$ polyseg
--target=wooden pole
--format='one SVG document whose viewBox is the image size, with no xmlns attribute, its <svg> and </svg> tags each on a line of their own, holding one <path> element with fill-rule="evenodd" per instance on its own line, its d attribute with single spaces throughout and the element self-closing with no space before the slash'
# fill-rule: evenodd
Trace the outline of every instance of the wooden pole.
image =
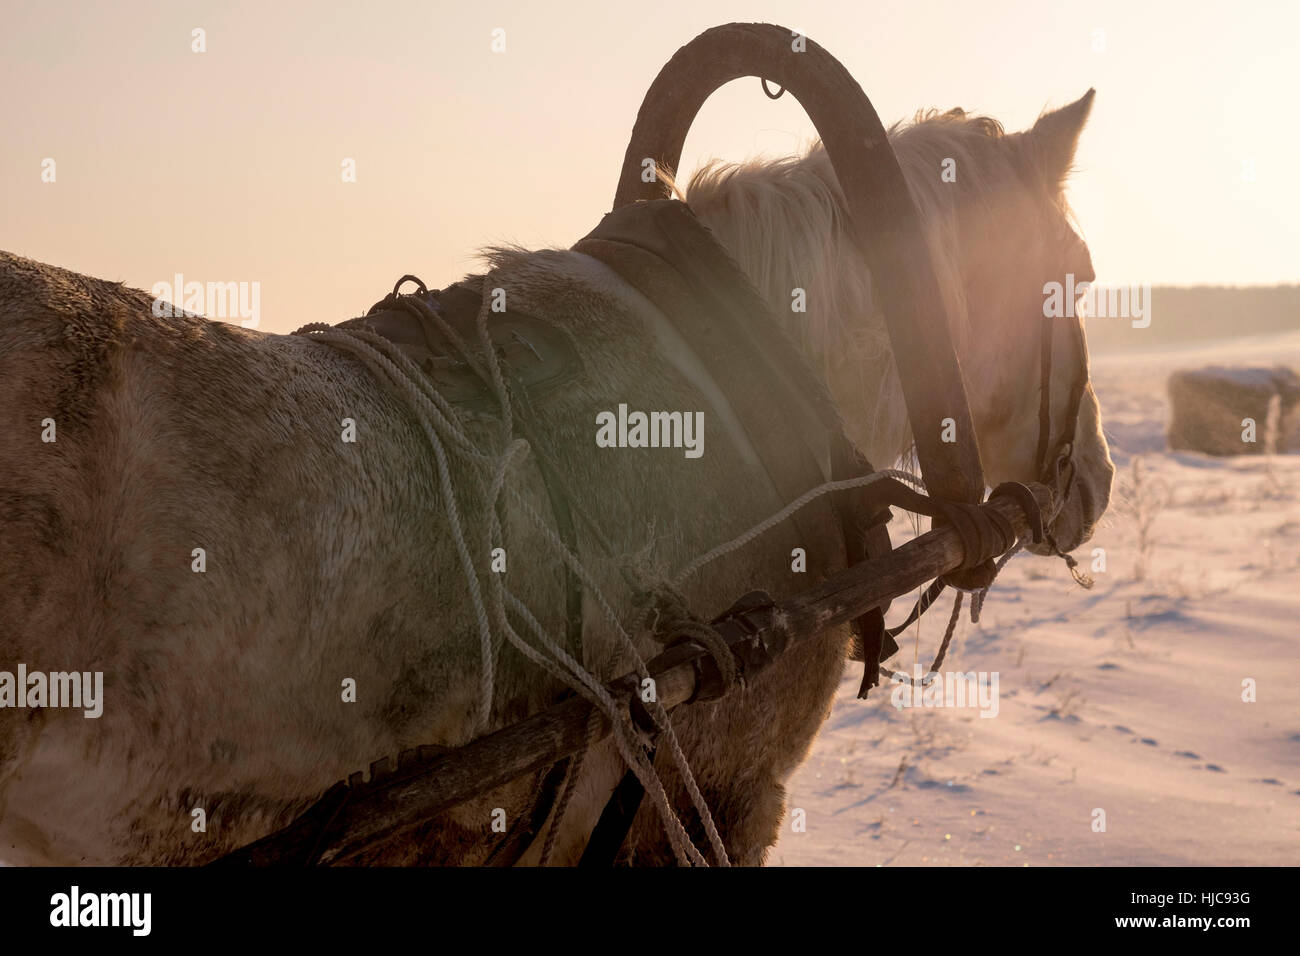
<svg viewBox="0 0 1300 956">
<path fill-rule="evenodd" d="M 347 786 L 337 784 L 312 808 L 288 826 L 217 861 L 231 865 L 338 864 L 467 800 L 577 752 L 586 744 L 590 703 L 577 697 L 402 772 L 402 761 L 382 779 L 363 784 L 355 773 Z M 845 623 L 963 564 L 963 547 L 956 531 L 947 525 L 931 531 L 878 558 L 860 562 L 758 615 L 763 625 L 732 643 L 767 647 L 775 655 L 789 645 Z M 668 709 L 691 699 L 698 689 L 700 652 L 687 646 L 656 659 L 669 665 L 653 675 L 658 701 Z M 1020 505 L 1010 498 L 998 496 L 987 504 L 1009 520 L 1020 537 L 1029 535 L 1029 525 Z M 628 674 L 607 685 L 616 699 L 625 699 L 640 687 L 638 675 Z M 1051 503 L 1051 492 L 1041 484 L 1029 485 L 1045 514 Z M 605 721 L 597 739 L 607 737 L 611 729 Z"/>
</svg>

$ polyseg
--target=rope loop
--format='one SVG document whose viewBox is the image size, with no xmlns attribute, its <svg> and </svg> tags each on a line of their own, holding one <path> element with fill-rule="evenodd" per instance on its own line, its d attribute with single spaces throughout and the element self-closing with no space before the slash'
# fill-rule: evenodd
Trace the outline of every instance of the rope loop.
<svg viewBox="0 0 1300 956">
<path fill-rule="evenodd" d="M 412 281 L 416 283 L 418 288 L 414 295 L 427 295 L 429 290 L 423 281 L 415 275 L 407 274 L 401 277 L 396 283 L 393 289 L 392 295 L 399 296 L 403 294 L 400 291 L 402 285 L 408 281 Z"/>
<path fill-rule="evenodd" d="M 634 596 L 634 604 L 646 607 L 642 623 L 657 642 L 668 648 L 684 641 L 694 642 L 707 651 L 720 677 L 722 694 L 739 684 L 741 676 L 736 659 L 727 642 L 718 631 L 692 613 L 681 593 L 666 583 L 662 584 Z"/>
</svg>

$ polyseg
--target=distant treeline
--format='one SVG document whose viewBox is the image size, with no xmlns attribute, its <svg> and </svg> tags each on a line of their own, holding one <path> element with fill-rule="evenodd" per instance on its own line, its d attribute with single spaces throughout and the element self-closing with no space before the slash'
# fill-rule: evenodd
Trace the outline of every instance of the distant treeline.
<svg viewBox="0 0 1300 956">
<path fill-rule="evenodd" d="M 1300 330 L 1300 285 L 1265 287 L 1225 287 L 1221 286 L 1155 287 L 1151 289 L 1150 324 L 1148 328 L 1133 328 L 1131 320 L 1118 318 L 1090 318 L 1085 321 L 1090 350 L 1096 352 L 1123 352 L 1143 350 L 1175 343 L 1210 341 L 1256 335 Z"/>
</svg>

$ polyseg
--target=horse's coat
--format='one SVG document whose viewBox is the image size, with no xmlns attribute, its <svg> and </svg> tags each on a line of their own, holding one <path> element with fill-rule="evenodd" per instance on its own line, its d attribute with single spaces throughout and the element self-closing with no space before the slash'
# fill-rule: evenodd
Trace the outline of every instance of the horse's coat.
<svg viewBox="0 0 1300 956">
<path fill-rule="evenodd" d="M 352 360 L 314 342 L 185 317 L 155 317 L 145 293 L 0 253 L 0 667 L 23 660 L 31 669 L 104 671 L 103 717 L 92 722 L 65 711 L 0 711 L 0 857 L 12 863 L 195 863 L 212 859 L 281 825 L 333 782 L 381 755 L 422 743 L 460 744 L 477 734 L 479 649 L 426 444 L 406 413 Z M 599 262 L 574 252 L 496 253 L 492 283 L 508 290 L 511 306 L 551 323 L 571 339 L 582 367 L 573 384 L 534 401 L 538 424 L 613 545 L 640 569 L 667 574 L 782 507 L 736 428 L 734 410 L 649 301 Z M 1036 337 L 1044 281 L 1091 274 L 1086 249 L 1069 228 L 1059 191 L 1090 102 L 1088 98 L 1006 138 L 987 121 L 945 114 L 893 135 L 929 231 L 952 310 L 988 481 L 1035 479 Z M 688 190 L 688 199 L 823 369 L 861 449 L 879 466 L 906 450 L 908 429 L 864 266 L 837 228 L 837 189 L 822 154 L 800 160 L 705 173 Z M 680 711 L 674 724 L 734 862 L 761 863 L 783 817 L 783 782 L 803 758 L 827 711 L 845 660 L 847 630 L 832 631 L 792 651 L 740 692 Z M 493 848 L 492 808 L 525 813 L 535 781 L 521 779 L 368 856 L 367 862 L 482 863 Z M 707 618 L 753 587 L 784 596 L 808 585 L 789 565 L 792 548 L 839 547 L 839 542 L 804 541 L 787 525 L 694 579 L 685 596 Z M 645 448 L 595 449 L 595 415 L 619 407 L 702 411 L 711 424 L 706 455 L 694 460 Z M 563 631 L 564 577 L 533 526 L 505 508 L 511 587 L 552 633 Z M 1112 471 L 1090 390 L 1075 434 L 1081 491 L 1055 529 L 1062 548 L 1077 547 L 1105 507 Z M 573 862 L 622 768 L 608 744 L 591 753 L 556 846 L 555 862 Z M 553 701 L 560 688 L 507 646 L 499 649 L 493 726 L 512 722 Z M 629 669 L 588 600 L 586 667 L 607 677 Z M 671 861 L 657 817 L 643 806 L 624 852 L 631 862 Z M 624 621 L 633 611 L 617 572 L 579 528 L 581 553 Z M 526 460 L 509 477 L 538 513 L 547 514 L 545 488 Z M 663 774 L 699 846 L 705 844 L 672 772 Z M 474 439 L 494 448 L 496 425 L 485 415 L 469 423 Z M 463 481 L 468 528 L 481 528 L 472 484 Z M 958 157 L 958 184 L 940 182 L 941 159 Z M 789 312 L 793 288 L 807 290 L 808 314 Z M 1057 355 L 1082 359 L 1062 329 Z M 355 420 L 357 442 L 341 441 L 342 419 Z M 44 419 L 57 423 L 57 441 L 41 441 Z M 340 687 L 355 679 L 356 703 L 344 703 Z M 206 571 L 192 570 L 194 548 L 205 549 Z M 195 808 L 206 812 L 206 832 L 192 830 Z"/>
</svg>

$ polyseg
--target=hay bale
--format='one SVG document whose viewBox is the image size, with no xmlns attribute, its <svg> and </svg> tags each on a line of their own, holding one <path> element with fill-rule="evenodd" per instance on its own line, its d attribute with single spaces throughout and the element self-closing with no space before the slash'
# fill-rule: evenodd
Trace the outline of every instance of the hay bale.
<svg viewBox="0 0 1300 956">
<path fill-rule="evenodd" d="M 1197 370 L 1182 370 L 1171 374 L 1168 383 L 1170 410 L 1168 441 L 1171 450 L 1200 452 L 1218 456 L 1271 453 L 1280 450 L 1300 450 L 1300 378 L 1289 368 L 1230 368 L 1213 366 Z M 1243 420 L 1249 418 L 1255 421 L 1255 442 L 1243 441 Z M 1288 422 L 1295 433 L 1288 440 L 1293 444 L 1287 449 L 1280 437 L 1288 434 Z"/>
<path fill-rule="evenodd" d="M 1279 378 L 1280 408 L 1277 447 L 1278 452 L 1295 454 L 1300 453 L 1300 376 L 1288 368 L 1283 368 L 1284 375 Z"/>
</svg>

